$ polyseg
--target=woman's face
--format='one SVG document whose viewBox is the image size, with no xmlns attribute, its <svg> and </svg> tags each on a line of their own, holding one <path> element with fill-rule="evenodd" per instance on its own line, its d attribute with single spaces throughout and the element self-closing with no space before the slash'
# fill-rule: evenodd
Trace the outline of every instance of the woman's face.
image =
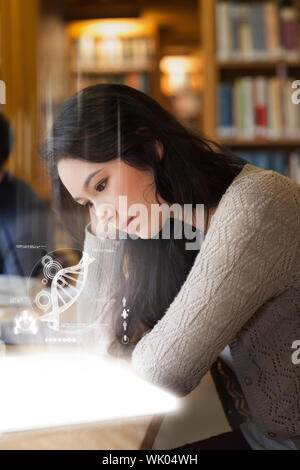
<svg viewBox="0 0 300 470">
<path fill-rule="evenodd" d="M 106 233 L 116 229 L 136 235 L 142 238 L 151 238 L 160 231 L 164 221 L 163 215 L 156 220 L 151 219 L 151 206 L 155 204 L 158 208 L 158 202 L 166 203 L 158 194 L 159 202 L 155 196 L 155 182 L 151 171 L 141 171 L 123 162 L 118 158 L 102 163 L 95 163 L 68 157 L 60 160 L 58 164 L 58 173 L 63 184 L 76 202 L 89 208 L 92 224 L 93 234 Z M 139 204 L 142 210 L 136 211 L 133 204 Z"/>
</svg>

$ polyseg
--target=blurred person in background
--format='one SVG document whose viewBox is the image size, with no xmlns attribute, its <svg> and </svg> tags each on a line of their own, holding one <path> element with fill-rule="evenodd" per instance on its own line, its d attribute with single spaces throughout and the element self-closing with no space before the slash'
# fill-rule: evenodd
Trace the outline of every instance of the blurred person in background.
<svg viewBox="0 0 300 470">
<path fill-rule="evenodd" d="M 31 188 L 28 184 L 3 169 L 4 166 L 7 161 L 12 150 L 13 142 L 13 131 L 10 124 L 3 114 L 0 114 L 0 274 L 27 276 L 40 274 L 33 271 L 36 264 L 44 254 L 52 250 L 53 240 L 51 214 L 46 205 Z"/>
</svg>

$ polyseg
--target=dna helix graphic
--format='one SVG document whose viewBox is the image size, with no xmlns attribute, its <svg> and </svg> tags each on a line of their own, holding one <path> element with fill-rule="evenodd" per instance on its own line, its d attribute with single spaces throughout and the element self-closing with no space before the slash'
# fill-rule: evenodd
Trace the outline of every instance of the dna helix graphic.
<svg viewBox="0 0 300 470">
<path fill-rule="evenodd" d="M 96 259 L 89 256 L 87 253 L 83 252 L 82 257 L 77 265 L 65 268 L 59 269 L 54 276 L 52 280 L 50 298 L 47 304 L 41 302 L 41 298 L 49 296 L 48 292 L 40 291 L 36 297 L 36 302 L 39 307 L 46 310 L 50 304 L 52 309 L 50 312 L 46 313 L 39 317 L 39 320 L 43 322 L 49 322 L 57 325 L 59 322 L 59 316 L 72 305 L 75 303 L 82 291 L 87 278 L 88 266 Z M 56 263 L 52 261 L 50 264 Z"/>
</svg>

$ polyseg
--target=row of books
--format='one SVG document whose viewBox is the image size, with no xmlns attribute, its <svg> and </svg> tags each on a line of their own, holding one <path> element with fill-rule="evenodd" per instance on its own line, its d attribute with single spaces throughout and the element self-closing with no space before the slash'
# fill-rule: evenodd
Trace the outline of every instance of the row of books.
<svg viewBox="0 0 300 470">
<path fill-rule="evenodd" d="M 73 41 L 71 54 L 72 65 L 75 70 L 79 68 L 86 69 L 108 69 L 137 68 L 141 69 L 150 67 L 155 53 L 155 48 L 154 39 L 150 37 L 120 38 L 115 37 L 111 38 L 99 38 L 91 36 L 80 36 L 78 39 Z"/>
<path fill-rule="evenodd" d="M 73 82 L 72 86 L 74 92 L 92 85 L 103 83 L 115 83 L 124 84 L 141 91 L 147 94 L 150 94 L 151 81 L 150 74 L 146 72 L 132 72 L 124 74 L 111 74 L 97 75 L 93 74 L 73 77 Z"/>
<path fill-rule="evenodd" d="M 300 148 L 289 153 L 281 151 L 260 151 L 258 150 L 250 152 L 244 151 L 239 151 L 238 154 L 243 158 L 250 163 L 254 165 L 262 168 L 266 170 L 272 170 L 282 174 L 289 177 L 294 180 L 300 185 Z"/>
<path fill-rule="evenodd" d="M 296 104 L 296 100 L 292 99 L 297 91 L 295 87 L 295 81 L 292 77 L 281 76 L 267 77 L 259 75 L 254 77 L 247 76 L 243 77 L 239 77 L 233 80 L 219 83 L 218 92 L 218 133 L 219 137 L 235 137 L 240 138 L 247 137 L 268 138 L 272 139 L 281 138 L 295 138 L 299 137 L 300 122 L 300 104 Z"/>
<path fill-rule="evenodd" d="M 216 5 L 217 54 L 219 60 L 260 60 L 281 58 L 290 59 L 297 59 L 300 55 L 299 32 L 299 9 L 294 6 L 281 6 L 275 1 L 253 2 L 227 1 L 218 1 Z"/>
</svg>

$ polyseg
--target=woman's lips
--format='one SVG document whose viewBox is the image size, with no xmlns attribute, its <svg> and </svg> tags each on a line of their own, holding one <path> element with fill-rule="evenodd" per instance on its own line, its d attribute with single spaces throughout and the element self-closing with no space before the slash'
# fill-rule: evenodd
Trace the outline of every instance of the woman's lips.
<svg viewBox="0 0 300 470">
<path fill-rule="evenodd" d="M 130 217 L 127 224 L 126 229 L 128 230 L 131 223 L 135 218 L 136 217 Z"/>
<path fill-rule="evenodd" d="M 135 217 L 131 216 L 133 217 L 130 217 L 128 218 L 126 223 L 121 226 L 121 230 L 124 231 L 128 229 L 129 225 L 131 222 Z"/>
</svg>

